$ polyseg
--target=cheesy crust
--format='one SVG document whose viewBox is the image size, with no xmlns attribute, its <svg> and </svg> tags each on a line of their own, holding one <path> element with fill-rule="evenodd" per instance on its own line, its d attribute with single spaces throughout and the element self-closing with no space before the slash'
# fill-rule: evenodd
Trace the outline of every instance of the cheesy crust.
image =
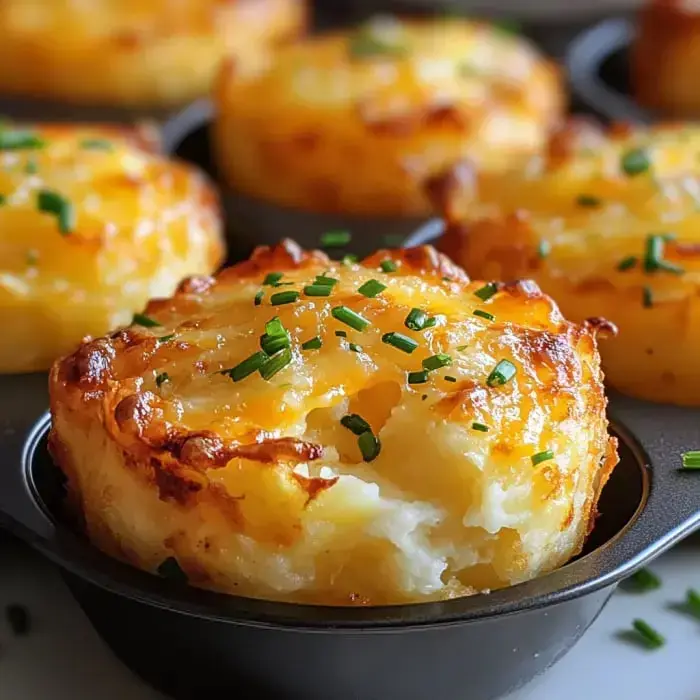
<svg viewBox="0 0 700 700">
<path fill-rule="evenodd" d="M 9 126 L 0 127 L 0 320 L 11 332 L 0 338 L 0 373 L 47 370 L 57 357 L 70 351 L 86 335 L 100 335 L 127 322 L 151 297 L 172 294 L 183 276 L 212 273 L 225 256 L 217 197 L 208 181 L 197 171 L 181 163 L 172 162 L 157 153 L 157 135 L 149 128 L 59 125 Z"/>
<path fill-rule="evenodd" d="M 149 302 L 142 323 L 81 344 L 74 353 L 55 363 L 50 374 L 51 452 L 68 479 L 72 502 L 78 505 L 91 541 L 105 552 L 150 572 L 175 559 L 191 584 L 243 596 L 332 605 L 378 605 L 450 598 L 521 582 L 561 565 L 580 551 L 595 516 L 598 496 L 617 459 L 615 439 L 609 437 L 596 337 L 600 323 L 571 324 L 563 318 L 554 303 L 530 281 L 488 286 L 492 297 L 483 302 L 483 286 L 429 247 L 380 251 L 360 264 L 341 264 L 287 241 L 273 248 L 259 248 L 250 260 L 211 276 L 186 280 L 173 297 Z M 271 337 L 283 340 L 278 353 L 253 372 L 250 364 Z M 423 312 L 422 330 L 410 330 L 405 321 L 414 307 Z M 403 351 L 394 334 L 401 333 L 416 347 Z M 307 289 L 324 285 L 331 287 L 327 297 Z M 494 315 L 495 321 L 473 313 L 477 310 Z"/>
<path fill-rule="evenodd" d="M 564 95 L 558 69 L 546 60 L 525 40 L 486 24 L 457 19 L 405 20 L 381 16 L 351 31 L 322 35 L 288 46 L 250 70 L 231 63 L 223 67 L 213 95 L 217 110 L 214 128 L 216 155 L 223 176 L 232 189 L 266 201 L 310 211 L 375 216 L 417 216 L 427 214 L 429 207 L 419 183 L 457 157 L 470 157 L 483 168 L 498 169 L 541 146 L 548 130 L 562 115 Z"/>
<path fill-rule="evenodd" d="M 66 0 L 4 0 L 0 5 L 0 93 L 82 104 L 129 108 L 172 108 L 208 94 L 218 66 L 224 58 L 232 56 L 237 63 L 255 62 L 257 54 L 299 34 L 307 24 L 305 0 L 90 0 L 86 2 L 70 2 Z"/>
<path fill-rule="evenodd" d="M 700 115 L 700 96 L 698 92 L 698 73 L 700 69 L 700 4 L 695 0 L 648 0 L 639 13 L 636 36 L 631 48 L 630 65 L 633 94 L 641 104 L 668 118 L 697 119 Z"/>
<path fill-rule="evenodd" d="M 429 185 L 435 203 L 449 223 L 439 247 L 472 274 L 507 279 L 530 276 L 560 305 L 564 315 L 576 321 L 600 315 L 620 327 L 619 338 L 601 343 L 603 367 L 610 383 L 622 392 L 645 399 L 689 405 L 700 405 L 700 372 L 694 350 L 700 341 L 700 130 L 691 125 L 661 125 L 648 131 L 618 124 L 606 132 L 590 122 L 573 121 L 552 138 L 546 155 L 532 160 L 527 167 L 498 178 L 476 178 L 467 164 L 460 164 Z"/>
</svg>

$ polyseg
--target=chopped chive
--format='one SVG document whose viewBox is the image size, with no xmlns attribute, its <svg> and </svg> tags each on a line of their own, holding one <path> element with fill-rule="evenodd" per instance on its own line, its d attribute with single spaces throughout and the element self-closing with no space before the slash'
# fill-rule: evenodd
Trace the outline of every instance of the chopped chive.
<svg viewBox="0 0 700 700">
<path fill-rule="evenodd" d="M 160 388 L 164 382 L 170 381 L 170 378 L 167 372 L 163 372 L 156 375 L 155 380 L 156 385 L 159 389 Z"/>
<path fill-rule="evenodd" d="M 7 196 L 3 195 L 0 195 L 0 206 L 3 206 L 7 204 Z"/>
<path fill-rule="evenodd" d="M 370 431 L 366 431 L 358 437 L 358 446 L 365 462 L 371 462 L 378 456 L 381 450 L 381 444 L 378 438 Z"/>
<path fill-rule="evenodd" d="M 545 240 L 541 240 L 538 245 L 537 252 L 539 258 L 544 259 L 548 257 L 551 251 L 551 243 Z"/>
<path fill-rule="evenodd" d="M 281 280 L 285 273 L 279 272 L 272 272 L 268 273 L 263 281 L 263 285 L 271 286 L 275 286 Z"/>
<path fill-rule="evenodd" d="M 649 170 L 651 163 L 649 156 L 646 150 L 642 148 L 637 148 L 626 152 L 622 155 L 620 163 L 622 170 L 629 176 L 635 176 L 643 173 Z"/>
<path fill-rule="evenodd" d="M 312 285 L 319 285 L 332 287 L 336 285 L 339 280 L 334 278 L 323 275 L 318 275 Z"/>
<path fill-rule="evenodd" d="M 281 350 L 290 346 L 290 341 L 289 334 L 286 332 L 280 335 L 271 335 L 265 334 L 261 336 L 260 341 L 261 348 L 266 355 L 271 356 L 275 354 Z"/>
<path fill-rule="evenodd" d="M 263 379 L 269 380 L 292 362 L 292 354 L 290 348 L 286 348 L 281 350 L 266 360 L 259 370 Z"/>
<path fill-rule="evenodd" d="M 75 211 L 71 202 L 60 194 L 49 190 L 40 190 L 38 194 L 38 207 L 40 211 L 54 215 L 57 218 L 59 230 L 62 235 L 67 235 L 71 233 L 75 226 Z"/>
<path fill-rule="evenodd" d="M 576 202 L 581 207 L 595 208 L 601 206 L 601 199 L 595 196 L 586 194 L 582 194 L 577 197 Z"/>
<path fill-rule="evenodd" d="M 270 303 L 273 305 L 281 305 L 286 304 L 293 303 L 297 301 L 299 297 L 299 292 L 293 291 L 286 291 L 284 292 L 280 292 L 273 294 L 270 298 Z"/>
<path fill-rule="evenodd" d="M 265 333 L 270 336 L 281 336 L 286 335 L 287 331 L 278 316 L 274 316 L 273 318 L 266 322 L 265 327 Z"/>
<path fill-rule="evenodd" d="M 354 352 L 362 352 L 362 347 L 359 345 L 355 343 L 349 343 L 349 349 Z"/>
<path fill-rule="evenodd" d="M 461 345 L 456 348 L 456 350 L 461 352 L 467 350 L 469 347 L 469 345 Z"/>
<path fill-rule="evenodd" d="M 473 422 L 471 426 L 471 429 L 476 431 L 483 432 L 488 432 L 489 428 L 485 425 L 477 422 Z"/>
<path fill-rule="evenodd" d="M 665 242 L 663 237 L 659 235 L 649 235 L 646 239 L 644 262 L 644 268 L 645 272 L 650 273 L 656 271 L 663 256 Z"/>
<path fill-rule="evenodd" d="M 406 353 L 410 354 L 418 347 L 418 343 L 414 340 L 400 333 L 392 332 L 382 335 L 382 342 L 390 345 Z"/>
<path fill-rule="evenodd" d="M 492 297 L 498 292 L 498 286 L 496 283 L 490 282 L 474 292 L 475 295 L 483 301 L 487 301 Z"/>
<path fill-rule="evenodd" d="M 265 293 L 264 290 L 259 290 L 256 294 L 254 298 L 254 305 L 257 306 L 261 305 L 263 298 Z"/>
<path fill-rule="evenodd" d="M 687 451 L 682 456 L 682 469 L 693 470 L 700 469 L 700 451 Z"/>
<path fill-rule="evenodd" d="M 31 625 L 31 617 L 28 608 L 20 604 L 14 603 L 6 606 L 5 611 L 5 616 L 11 631 L 14 636 L 25 636 L 30 633 Z"/>
<path fill-rule="evenodd" d="M 546 450 L 535 454 L 531 456 L 531 461 L 533 466 L 536 466 L 543 462 L 548 461 L 554 459 L 554 454 L 552 450 Z"/>
<path fill-rule="evenodd" d="M 332 290 L 332 286 L 328 285 L 319 285 L 315 284 L 313 285 L 305 286 L 303 291 L 306 296 L 317 297 L 325 297 L 330 296 Z"/>
<path fill-rule="evenodd" d="M 371 279 L 366 282 L 358 288 L 358 292 L 364 296 L 368 298 L 374 298 L 388 287 L 375 279 Z"/>
<path fill-rule="evenodd" d="M 688 589 L 686 596 L 686 602 L 687 606 L 692 613 L 696 616 L 700 616 L 700 594 L 697 590 L 693 589 Z"/>
<path fill-rule="evenodd" d="M 439 353 L 423 360 L 422 363 L 423 368 L 428 371 L 433 371 L 451 365 L 452 359 L 450 356 L 444 353 Z"/>
<path fill-rule="evenodd" d="M 267 361 L 268 357 L 264 351 L 258 351 L 244 360 L 239 364 L 228 370 L 222 370 L 221 373 L 230 377 L 234 382 L 238 382 L 252 374 L 261 368 L 263 364 Z"/>
<path fill-rule="evenodd" d="M 685 269 L 682 267 L 671 262 L 667 260 L 660 260 L 656 269 L 672 273 L 677 275 L 681 275 L 685 273 Z"/>
<path fill-rule="evenodd" d="M 347 332 L 342 330 L 337 330 L 336 329 L 335 334 L 337 337 L 347 338 Z"/>
<path fill-rule="evenodd" d="M 642 303 L 644 308 L 649 308 L 653 307 L 653 296 L 651 288 L 649 286 L 645 286 L 642 291 Z"/>
<path fill-rule="evenodd" d="M 644 568 L 638 571 L 627 579 L 626 583 L 631 584 L 636 591 L 643 592 L 655 590 L 661 587 L 661 581 L 658 576 L 648 569 Z"/>
<path fill-rule="evenodd" d="M 350 265 L 358 262 L 358 256 L 354 254 L 348 254 L 343 257 L 341 261 L 343 265 Z"/>
<path fill-rule="evenodd" d="M 338 306 L 333 308 L 331 312 L 334 318 L 358 331 L 363 331 L 370 325 L 370 322 L 362 316 L 345 306 Z"/>
<path fill-rule="evenodd" d="M 456 383 L 457 382 L 457 378 L 453 376 L 447 375 L 445 377 L 444 375 L 444 380 L 452 383 Z"/>
<path fill-rule="evenodd" d="M 627 256 L 618 263 L 617 268 L 620 271 L 624 271 L 628 270 L 632 268 L 636 265 L 637 261 L 637 256 Z"/>
<path fill-rule="evenodd" d="M 332 231 L 322 234 L 320 241 L 321 242 L 321 246 L 326 248 L 341 247 L 346 245 L 351 242 L 352 236 L 349 231 L 336 230 L 338 231 Z"/>
<path fill-rule="evenodd" d="M 665 645 L 665 638 L 645 621 L 641 619 L 635 619 L 633 622 L 633 627 L 645 645 L 650 649 L 657 649 Z"/>
<path fill-rule="evenodd" d="M 174 583 L 182 585 L 186 584 L 188 580 L 187 576 L 180 566 L 176 558 L 174 557 L 169 557 L 160 564 L 157 569 L 157 573 L 162 577 Z"/>
<path fill-rule="evenodd" d="M 320 349 L 322 346 L 322 341 L 319 336 L 315 336 L 315 337 L 309 340 L 302 343 L 300 347 L 304 350 Z"/>
<path fill-rule="evenodd" d="M 516 366 L 508 360 L 501 360 L 492 371 L 489 375 L 486 382 L 489 387 L 494 387 L 503 385 L 513 378 L 516 373 Z"/>
<path fill-rule="evenodd" d="M 37 149 L 43 148 L 46 144 L 44 140 L 29 131 L 21 130 L 0 130 L 0 150 Z"/>
<path fill-rule="evenodd" d="M 368 431 L 371 431 L 371 427 L 369 423 L 358 414 L 349 414 L 340 419 L 341 424 L 357 436 L 359 436 Z"/>
<path fill-rule="evenodd" d="M 416 331 L 424 330 L 428 321 L 428 315 L 423 311 L 417 308 L 412 308 L 404 321 L 404 325 L 411 330 Z"/>
<path fill-rule="evenodd" d="M 175 334 L 173 333 L 156 339 L 158 344 L 160 344 L 168 342 L 174 338 L 175 338 Z"/>
<path fill-rule="evenodd" d="M 381 261 L 380 266 L 381 270 L 386 273 L 390 273 L 394 272 L 398 269 L 398 265 L 395 261 L 388 259 L 384 259 L 386 260 Z"/>
<path fill-rule="evenodd" d="M 436 325 L 437 321 L 437 317 L 429 317 L 425 323 L 424 329 L 427 329 L 432 327 Z"/>
<path fill-rule="evenodd" d="M 474 317 L 475 316 L 480 317 L 485 319 L 489 321 L 495 321 L 495 316 L 492 314 L 482 310 L 478 309 L 473 312 Z"/>
<path fill-rule="evenodd" d="M 409 372 L 407 379 L 409 384 L 422 384 L 427 382 L 429 378 L 429 374 L 426 370 L 419 371 Z"/>
<path fill-rule="evenodd" d="M 85 139 L 80 142 L 80 148 L 87 150 L 96 150 L 109 151 L 113 150 L 113 145 L 110 141 L 103 139 Z"/>
<path fill-rule="evenodd" d="M 137 325 L 145 327 L 158 327 L 162 325 L 159 322 L 144 314 L 140 313 L 134 313 L 132 320 L 132 325 Z"/>
</svg>

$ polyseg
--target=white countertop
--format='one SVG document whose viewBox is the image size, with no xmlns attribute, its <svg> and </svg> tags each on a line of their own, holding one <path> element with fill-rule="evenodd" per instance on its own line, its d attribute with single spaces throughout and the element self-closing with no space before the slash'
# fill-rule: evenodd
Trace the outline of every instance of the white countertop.
<svg viewBox="0 0 700 700">
<path fill-rule="evenodd" d="M 663 579 L 661 590 L 640 595 L 618 592 L 579 644 L 546 675 L 508 700 L 690 700 L 700 700 L 700 621 L 674 611 L 670 605 L 683 601 L 687 588 L 694 586 L 700 589 L 700 538 L 695 538 L 673 549 L 652 567 Z M 22 603 L 29 608 L 32 618 L 32 631 L 27 637 L 13 638 L 2 614 L 0 621 L 0 700 L 164 700 L 162 696 L 143 684 L 111 655 L 68 592 L 56 570 L 22 545 L 0 534 L 0 612 L 8 603 Z M 615 634 L 628 627 L 635 617 L 643 617 L 667 637 L 667 645 L 659 651 L 647 652 L 619 641 Z"/>
</svg>

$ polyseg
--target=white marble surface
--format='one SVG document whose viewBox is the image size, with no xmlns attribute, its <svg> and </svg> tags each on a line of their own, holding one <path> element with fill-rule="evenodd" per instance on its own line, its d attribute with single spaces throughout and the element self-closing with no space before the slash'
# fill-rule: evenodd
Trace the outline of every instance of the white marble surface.
<svg viewBox="0 0 700 700">
<path fill-rule="evenodd" d="M 617 592 L 601 616 L 571 653 L 536 683 L 507 700 L 700 700 L 700 622 L 669 609 L 671 603 L 683 600 L 687 587 L 700 585 L 700 538 L 681 545 L 658 561 L 653 568 L 663 579 L 663 588 L 644 596 Z M 53 568 L 23 546 L 0 537 L 0 610 L 9 602 L 19 602 L 28 606 L 32 614 L 33 627 L 30 636 L 13 639 L 4 619 L 0 619 L 0 700 L 164 700 L 159 694 L 144 685 L 114 658 L 92 629 Z M 647 652 L 621 642 L 615 637 L 618 631 L 627 627 L 634 617 L 643 617 L 665 634 L 668 640 L 667 646 L 657 652 Z"/>
</svg>

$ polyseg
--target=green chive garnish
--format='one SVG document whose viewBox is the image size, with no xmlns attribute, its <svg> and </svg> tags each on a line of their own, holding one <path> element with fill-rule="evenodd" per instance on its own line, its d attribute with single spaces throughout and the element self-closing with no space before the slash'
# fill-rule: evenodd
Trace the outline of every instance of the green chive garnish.
<svg viewBox="0 0 700 700">
<path fill-rule="evenodd" d="M 388 259 L 381 261 L 380 266 L 381 270 L 386 273 L 390 273 L 394 272 L 398 269 L 398 265 L 395 261 Z"/>
<path fill-rule="evenodd" d="M 628 270 L 632 268 L 636 265 L 637 261 L 637 256 L 627 256 L 618 263 L 617 268 L 620 271 L 624 271 Z"/>
<path fill-rule="evenodd" d="M 425 323 L 424 329 L 427 329 L 432 327 L 436 325 L 437 321 L 437 317 L 429 317 Z"/>
<path fill-rule="evenodd" d="M 653 305 L 653 296 L 651 288 L 649 286 L 645 286 L 642 291 L 642 302 L 644 308 L 651 308 Z"/>
<path fill-rule="evenodd" d="M 541 240 L 538 245 L 537 252 L 539 258 L 544 259 L 549 256 L 551 250 L 551 246 L 550 242 L 545 240 Z"/>
<path fill-rule="evenodd" d="M 273 337 L 276 336 L 284 336 L 287 332 L 283 324 L 277 315 L 265 323 L 265 331 L 266 335 Z"/>
<path fill-rule="evenodd" d="M 157 327 L 162 325 L 155 320 L 144 314 L 138 313 L 134 313 L 132 320 L 132 325 L 137 325 L 145 327 Z"/>
<path fill-rule="evenodd" d="M 665 242 L 663 237 L 659 235 L 648 235 L 646 241 L 644 263 L 644 268 L 645 272 L 650 273 L 655 271 L 658 269 L 658 265 L 662 258 Z"/>
<path fill-rule="evenodd" d="M 334 278 L 323 275 L 318 275 L 313 284 L 316 285 L 320 285 L 332 287 L 336 285 L 339 280 Z"/>
<path fill-rule="evenodd" d="M 382 342 L 388 344 L 409 354 L 413 352 L 418 347 L 418 343 L 414 340 L 400 333 L 392 332 L 382 335 Z"/>
<path fill-rule="evenodd" d="M 0 195 L 0 206 L 4 206 L 7 202 L 7 196 L 3 195 Z"/>
<path fill-rule="evenodd" d="M 358 262 L 358 256 L 354 254 L 348 254 L 343 257 L 341 261 L 343 265 L 350 265 Z"/>
<path fill-rule="evenodd" d="M 446 375 L 445 377 L 444 375 L 444 380 L 452 383 L 456 383 L 457 381 L 456 377 L 448 375 Z"/>
<path fill-rule="evenodd" d="M 429 374 L 426 370 L 419 371 L 409 372 L 407 379 L 409 384 L 419 384 L 426 383 L 429 378 Z"/>
<path fill-rule="evenodd" d="M 263 379 L 268 380 L 271 378 L 292 362 L 292 354 L 290 348 L 286 348 L 271 356 L 260 368 L 260 373 Z"/>
<path fill-rule="evenodd" d="M 411 330 L 416 331 L 424 330 L 428 321 L 428 315 L 423 311 L 417 308 L 413 308 L 409 313 L 404 321 L 404 325 Z"/>
<path fill-rule="evenodd" d="M 664 646 L 666 640 L 664 638 L 660 633 L 653 628 L 645 621 L 641 619 L 635 619 L 633 622 L 633 628 L 638 634 L 642 642 L 650 649 L 657 649 Z"/>
<path fill-rule="evenodd" d="M 347 332 L 342 330 L 337 330 L 336 329 L 335 334 L 337 337 L 347 338 Z"/>
<path fill-rule="evenodd" d="M 381 450 L 381 444 L 378 438 L 370 431 L 366 431 L 358 437 L 358 446 L 365 462 L 371 462 L 378 456 Z"/>
<path fill-rule="evenodd" d="M 367 421 L 357 414 L 349 414 L 340 419 L 341 424 L 352 432 L 357 436 L 359 436 L 368 431 L 371 431 L 371 426 Z"/>
<path fill-rule="evenodd" d="M 661 587 L 661 581 L 658 576 L 648 569 L 644 568 L 638 571 L 627 579 L 626 584 L 631 584 L 635 591 L 643 592 L 655 590 Z"/>
<path fill-rule="evenodd" d="M 682 456 L 682 461 L 683 469 L 692 470 L 700 469 L 700 451 L 687 451 Z"/>
<path fill-rule="evenodd" d="M 351 351 L 356 352 L 362 352 L 362 347 L 359 345 L 355 343 L 349 343 L 348 347 Z"/>
<path fill-rule="evenodd" d="M 686 596 L 686 604 L 688 608 L 696 617 L 700 617 L 700 594 L 697 590 L 693 589 L 688 589 Z"/>
<path fill-rule="evenodd" d="M 57 218 L 59 230 L 62 235 L 66 235 L 71 233 L 75 226 L 75 212 L 72 203 L 61 195 L 55 192 L 47 190 L 40 190 L 38 194 L 38 207 L 40 211 L 52 214 Z"/>
<path fill-rule="evenodd" d="M 536 466 L 543 462 L 551 460 L 554 458 L 554 454 L 552 450 L 546 450 L 535 454 L 531 456 L 531 461 L 533 466 Z"/>
<path fill-rule="evenodd" d="M 481 432 L 488 432 L 489 428 L 485 425 L 477 422 L 473 422 L 471 426 L 472 430 L 473 430 Z"/>
<path fill-rule="evenodd" d="M 274 286 L 281 280 L 285 273 L 279 272 L 272 272 L 268 273 L 263 281 L 263 285 Z"/>
<path fill-rule="evenodd" d="M 498 286 L 496 283 L 490 282 L 474 292 L 475 295 L 483 301 L 487 301 L 492 297 L 498 292 Z"/>
<path fill-rule="evenodd" d="M 333 308 L 331 312 L 334 318 L 358 331 L 363 331 L 370 325 L 370 322 L 362 316 L 345 306 L 339 306 Z"/>
<path fill-rule="evenodd" d="M 301 344 L 301 348 L 304 350 L 320 349 L 322 346 L 322 342 L 321 337 L 317 336 Z"/>
<path fill-rule="evenodd" d="M 270 303 L 273 305 L 282 305 L 296 302 L 300 296 L 298 291 L 288 291 L 280 292 L 273 294 L 270 298 Z"/>
<path fill-rule="evenodd" d="M 155 382 L 157 387 L 160 388 L 164 382 L 166 382 L 170 380 L 170 378 L 166 371 L 162 373 L 159 373 L 155 378 Z"/>
<path fill-rule="evenodd" d="M 288 334 L 273 336 L 266 335 L 261 336 L 260 342 L 261 348 L 266 355 L 271 356 L 283 349 L 289 347 L 290 341 Z"/>
<path fill-rule="evenodd" d="M 322 235 L 320 240 L 321 246 L 326 248 L 341 247 L 350 243 L 352 237 L 350 232 L 338 230 L 339 231 L 333 231 L 327 232 Z"/>
<path fill-rule="evenodd" d="M 174 338 L 175 338 L 175 333 L 167 335 L 156 339 L 158 344 L 162 344 L 168 342 Z"/>
<path fill-rule="evenodd" d="M 113 145 L 110 141 L 103 139 L 85 139 L 80 142 L 80 148 L 88 150 L 93 150 L 110 151 L 113 149 Z"/>
<path fill-rule="evenodd" d="M 456 350 L 461 352 L 467 350 L 469 347 L 469 345 L 461 345 L 456 348 Z"/>
<path fill-rule="evenodd" d="M 494 387 L 503 385 L 512 379 L 516 373 L 516 366 L 508 360 L 500 360 L 488 377 L 486 382 L 489 387 Z"/>
<path fill-rule="evenodd" d="M 593 208 L 599 207 L 601 203 L 601 199 L 592 195 L 582 194 L 578 196 L 576 201 L 578 205 L 582 207 Z"/>
<path fill-rule="evenodd" d="M 319 285 L 315 284 L 304 287 L 303 291 L 306 296 L 317 297 L 325 297 L 330 296 L 332 290 L 332 286 L 328 285 Z"/>
<path fill-rule="evenodd" d="M 646 150 L 642 148 L 638 148 L 629 151 L 622 155 L 620 163 L 622 170 L 629 176 L 635 176 L 643 173 L 649 170 L 651 163 L 649 156 Z"/>
<path fill-rule="evenodd" d="M 489 321 L 495 321 L 495 316 L 492 314 L 482 310 L 478 309 L 473 312 L 474 317 L 475 316 L 480 317 L 485 319 Z"/>
<path fill-rule="evenodd" d="M 36 149 L 43 148 L 46 142 L 43 139 L 28 131 L 18 130 L 0 130 L 0 150 Z"/>
<path fill-rule="evenodd" d="M 262 351 L 258 351 L 231 369 L 220 372 L 227 375 L 235 382 L 240 381 L 260 369 L 268 359 L 267 354 Z"/>
<path fill-rule="evenodd" d="M 261 305 L 263 298 L 265 293 L 264 290 L 259 290 L 256 294 L 254 298 L 254 305 L 257 306 Z"/>
<path fill-rule="evenodd" d="M 375 279 L 371 279 L 366 282 L 358 288 L 358 292 L 364 296 L 368 298 L 374 298 L 388 287 Z"/>
<path fill-rule="evenodd" d="M 183 571 L 175 557 L 170 557 L 166 559 L 158 566 L 157 571 L 158 575 L 176 584 L 183 585 L 188 584 L 188 578 L 185 572 Z"/>
<path fill-rule="evenodd" d="M 452 359 L 450 356 L 444 353 L 439 353 L 423 360 L 422 363 L 423 368 L 428 371 L 433 371 L 451 365 Z"/>
</svg>

